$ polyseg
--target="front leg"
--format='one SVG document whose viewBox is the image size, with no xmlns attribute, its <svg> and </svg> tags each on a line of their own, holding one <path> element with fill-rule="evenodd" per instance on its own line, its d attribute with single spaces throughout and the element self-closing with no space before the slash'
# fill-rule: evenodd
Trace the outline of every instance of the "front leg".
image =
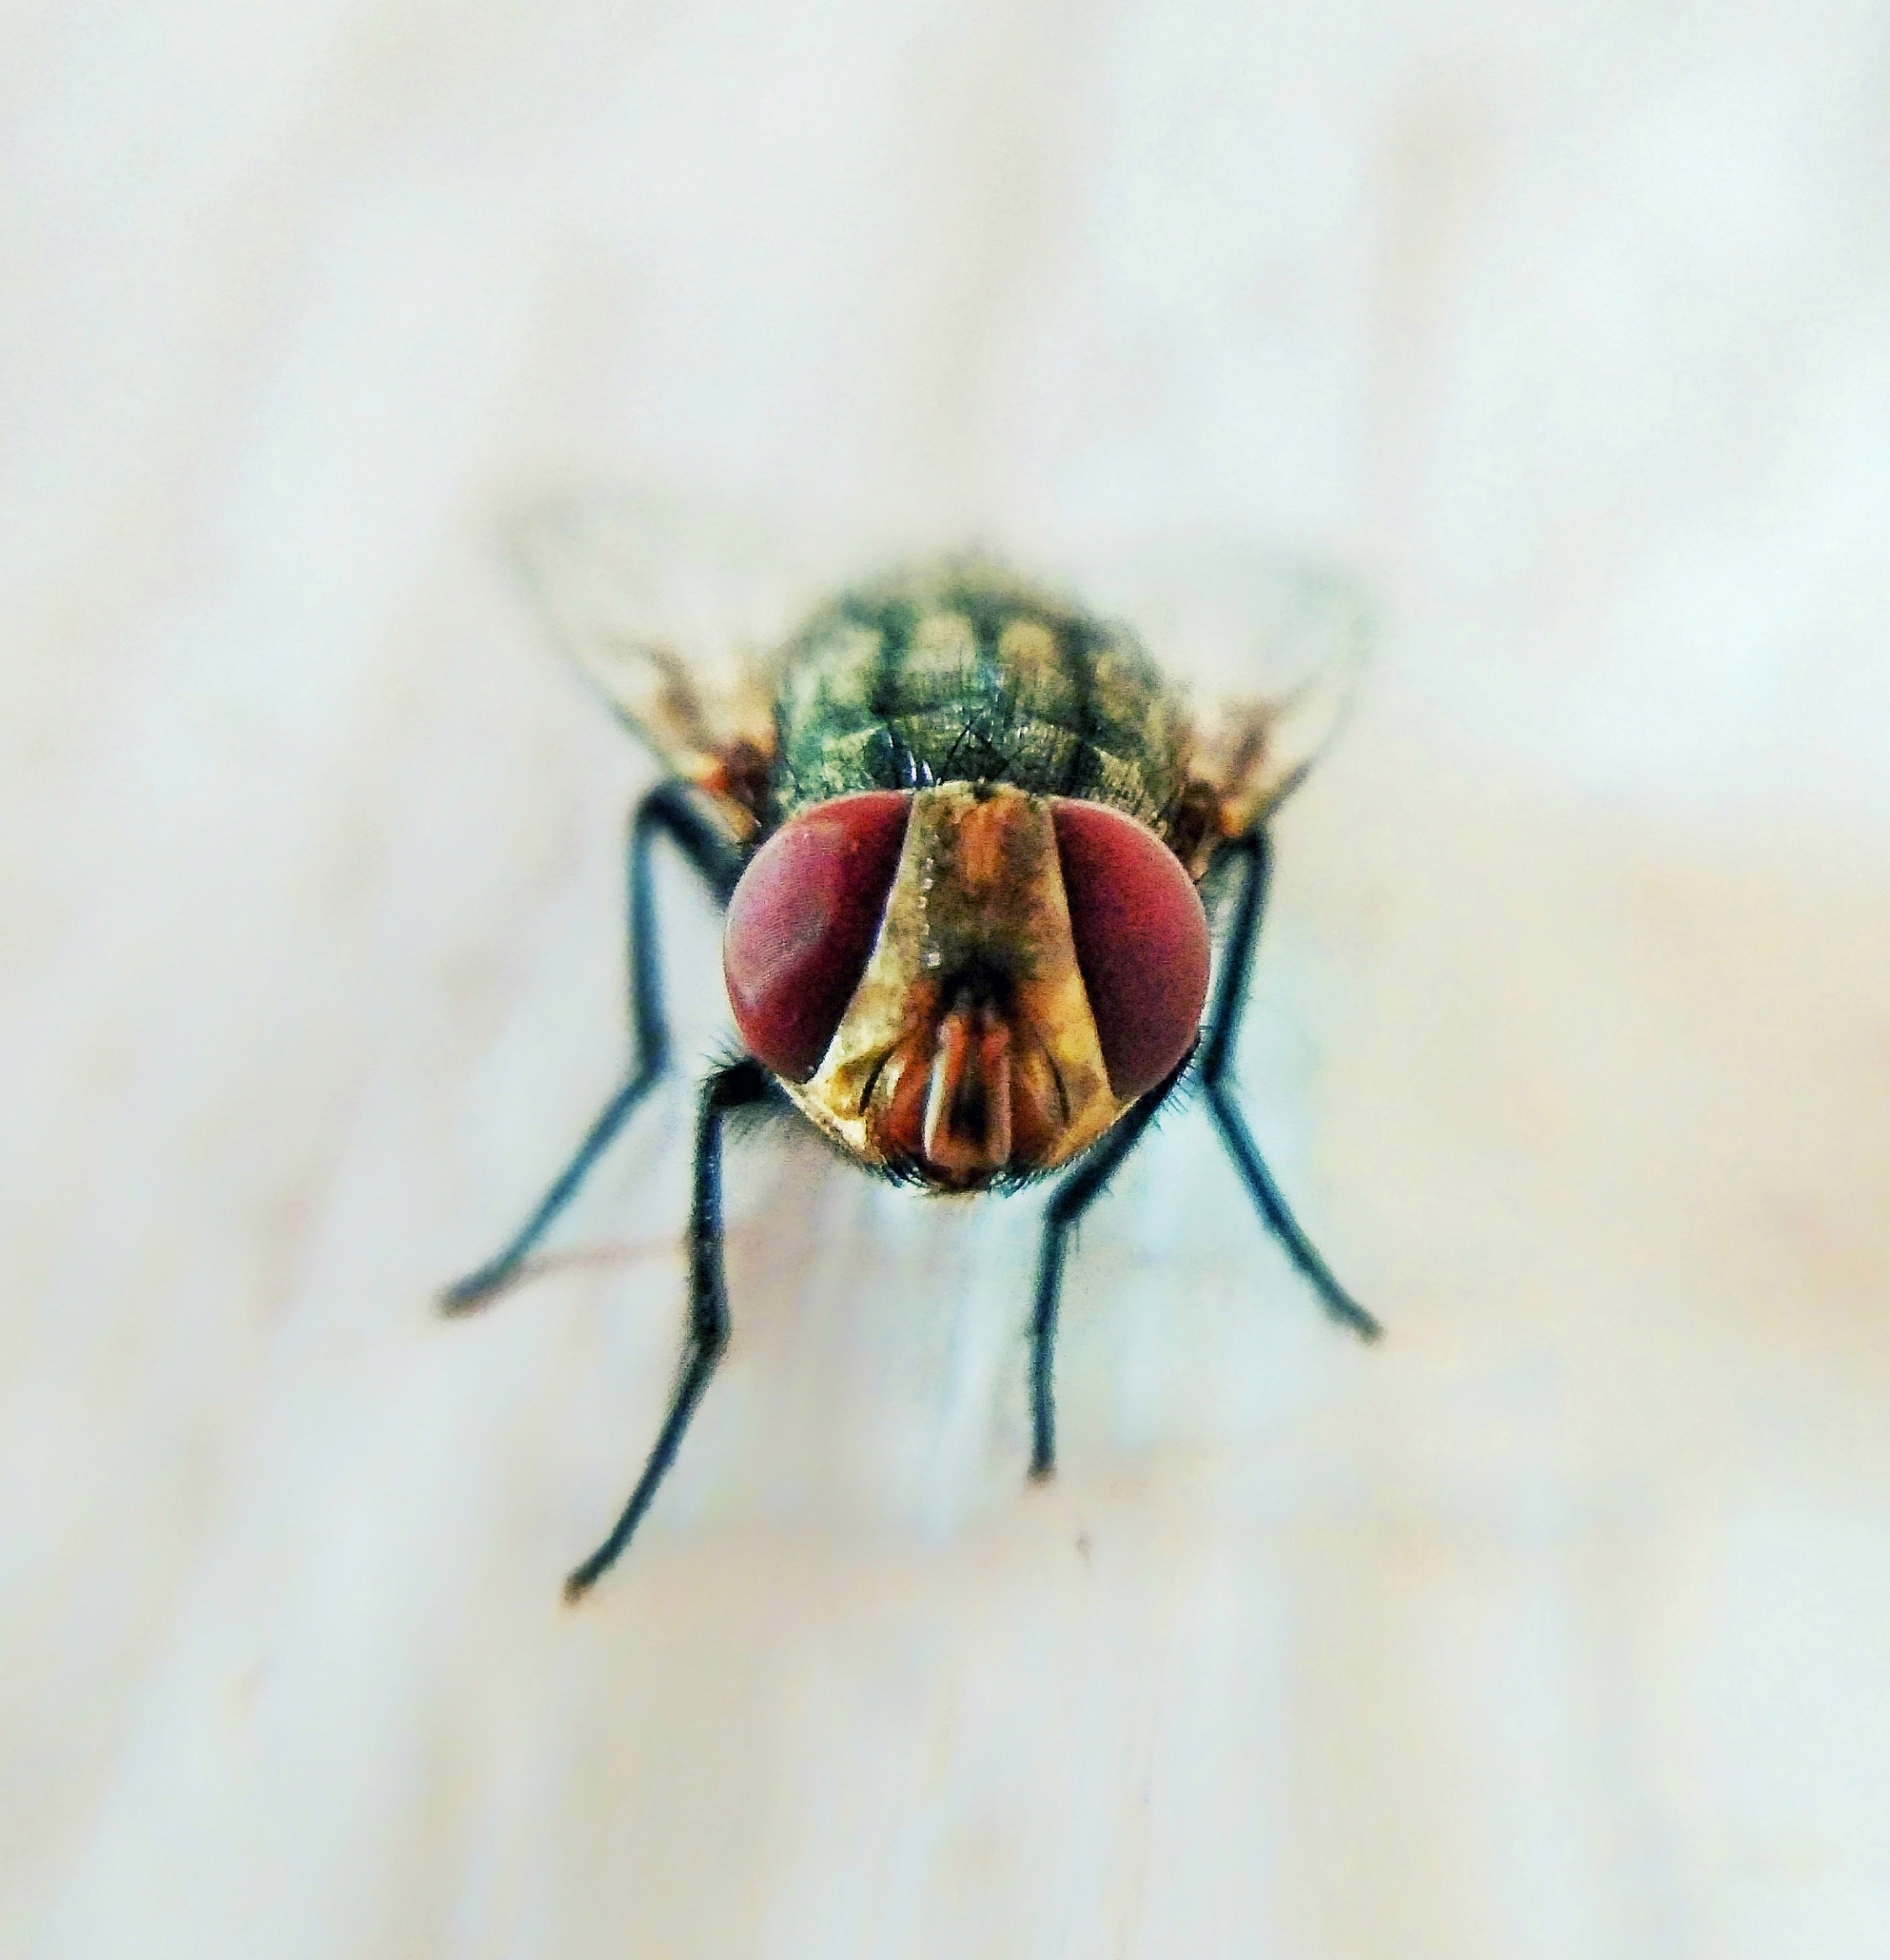
<svg viewBox="0 0 1890 1960">
<path fill-rule="evenodd" d="M 1186 1067 L 1185 1060 L 1171 1076 L 1130 1109 L 1057 1187 L 1046 1210 L 1031 1329 L 1031 1378 L 1032 1431 L 1032 1478 L 1042 1482 L 1053 1475 L 1055 1460 L 1053 1355 L 1067 1241 L 1078 1223 L 1143 1137 L 1158 1110 Z"/>
<path fill-rule="evenodd" d="M 718 903 L 725 906 L 742 869 L 742 853 L 684 784 L 673 780 L 658 786 L 641 801 L 632 821 L 626 858 L 630 1029 L 632 1059 L 628 1076 L 596 1117 L 573 1155 L 510 1241 L 488 1262 L 445 1291 L 441 1305 L 448 1314 L 468 1312 L 483 1304 L 514 1281 L 520 1267 L 577 1193 L 593 1167 L 671 1065 L 670 1034 L 664 1006 L 652 879 L 652 848 L 657 836 L 668 836 L 708 885 Z"/>
<path fill-rule="evenodd" d="M 729 1326 L 724 1274 L 721 1171 L 722 1130 L 728 1112 L 772 1100 L 773 1092 L 768 1074 L 752 1059 L 745 1059 L 721 1067 L 704 1084 L 700 1102 L 689 1233 L 689 1306 L 688 1334 L 683 1363 L 665 1420 L 629 1500 L 604 1542 L 569 1575 L 564 1588 L 568 1602 L 578 1599 L 614 1563 L 634 1533 L 671 1465 L 705 1389 L 726 1345 Z"/>
<path fill-rule="evenodd" d="M 1224 845 L 1219 858 L 1241 865 L 1243 879 L 1201 1054 L 1201 1076 L 1211 1117 L 1260 1216 L 1330 1313 L 1368 1340 L 1377 1339 L 1382 1331 L 1377 1321 L 1342 1286 L 1291 1213 L 1252 1138 L 1228 1076 L 1234 1044 L 1246 1003 L 1248 983 L 1270 880 L 1271 847 L 1263 829 Z"/>
</svg>

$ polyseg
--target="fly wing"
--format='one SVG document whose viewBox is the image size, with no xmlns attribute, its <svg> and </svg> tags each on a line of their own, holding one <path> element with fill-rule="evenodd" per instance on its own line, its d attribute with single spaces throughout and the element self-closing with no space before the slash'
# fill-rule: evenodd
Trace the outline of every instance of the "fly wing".
<svg viewBox="0 0 1890 1960">
<path fill-rule="evenodd" d="M 1238 837 L 1260 823 L 1302 782 L 1346 718 L 1373 636 L 1372 608 L 1359 581 L 1333 566 L 1260 551 L 1243 542 L 1211 538 L 1086 545 L 1070 570 L 1071 584 L 1097 607 L 1131 623 L 1162 667 L 1186 689 L 1191 735 L 1188 766 L 1197 791 L 1214 811 L 1209 832 Z"/>
<path fill-rule="evenodd" d="M 786 582 L 739 520 L 649 499 L 572 501 L 537 511 L 512 527 L 512 559 L 530 599 L 563 652 L 668 772 L 701 788 L 737 842 L 752 834 L 759 822 L 760 799 L 775 742 L 771 689 L 761 648 L 771 643 L 793 611 Z"/>
<path fill-rule="evenodd" d="M 1248 642 L 1279 679 L 1267 694 L 1230 691 L 1200 703 L 1195 712 L 1192 769 L 1219 796 L 1222 835 L 1241 836 L 1260 824 L 1298 787 L 1335 738 L 1352 706 L 1373 636 L 1372 612 L 1362 588 L 1343 575 L 1319 567 L 1275 567 L 1272 577 L 1253 580 L 1249 596 Z"/>
</svg>

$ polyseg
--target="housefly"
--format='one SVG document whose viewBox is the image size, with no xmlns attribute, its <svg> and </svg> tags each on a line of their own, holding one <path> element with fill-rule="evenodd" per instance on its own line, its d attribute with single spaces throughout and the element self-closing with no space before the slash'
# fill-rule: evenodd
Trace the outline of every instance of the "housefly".
<svg viewBox="0 0 1890 1960">
<path fill-rule="evenodd" d="M 472 1309 L 508 1285 L 673 1059 L 657 954 L 651 853 L 666 839 L 724 908 L 723 971 L 742 1052 L 710 1069 L 697 1091 L 686 1349 L 663 1425 L 615 1525 L 566 1582 L 575 1599 L 616 1561 L 652 1501 L 728 1340 L 722 1258 L 721 1156 L 728 1120 L 744 1108 L 794 1112 L 860 1166 L 935 1193 L 998 1191 L 1051 1177 L 1030 1324 L 1033 1478 L 1054 1466 L 1053 1354 L 1069 1234 L 1184 1080 L 1190 1078 L 1260 1217 L 1330 1313 L 1369 1339 L 1379 1327 L 1340 1285 L 1291 1213 L 1249 1132 L 1229 1071 L 1270 878 L 1269 819 L 1309 768 L 1332 712 L 1331 684 L 1272 702 L 1196 713 L 1131 629 L 976 556 L 921 565 L 850 589 L 819 609 L 730 686 L 705 689 L 670 641 L 642 630 L 589 583 L 609 550 L 568 516 L 529 534 L 525 568 L 560 637 L 667 772 L 634 812 L 628 848 L 632 1057 L 627 1076 L 513 1240 L 444 1296 L 448 1312 Z"/>
</svg>

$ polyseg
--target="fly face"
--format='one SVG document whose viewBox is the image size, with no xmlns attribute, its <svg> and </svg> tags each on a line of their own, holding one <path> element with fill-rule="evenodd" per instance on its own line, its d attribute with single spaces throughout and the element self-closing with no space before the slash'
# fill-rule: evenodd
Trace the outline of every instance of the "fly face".
<svg viewBox="0 0 1890 1960">
<path fill-rule="evenodd" d="M 1053 1168 L 1094 1142 L 1179 1064 L 1193 1043 L 1207 987 L 1210 935 L 1201 900 L 1178 860 L 1151 831 L 1107 807 L 987 784 L 953 784 L 910 793 L 871 792 L 829 801 L 789 822 L 760 850 L 735 890 L 725 941 L 725 975 L 745 1045 L 781 1078 L 793 1103 L 857 1159 L 942 1191 L 971 1191 Z"/>
<path fill-rule="evenodd" d="M 1287 1210 L 1248 1128 L 1229 1071 L 1271 861 L 1265 819 L 1304 774 L 1331 721 L 1332 689 L 1197 715 L 1130 635 L 991 568 L 953 562 L 846 594 L 742 680 L 704 687 L 669 644 L 636 625 L 647 589 L 676 568 L 675 536 L 641 511 L 623 526 L 556 517 L 526 541 L 526 563 L 544 609 L 573 652 L 668 772 L 638 808 L 630 843 L 632 1065 L 570 1160 L 508 1245 L 445 1296 L 451 1312 L 478 1306 L 508 1285 L 671 1061 L 655 931 L 652 848 L 667 839 L 727 907 L 724 977 L 746 1053 L 711 1070 L 700 1086 L 691 1218 L 687 1347 L 664 1424 L 617 1523 L 566 1585 L 575 1598 L 614 1562 L 654 1498 L 728 1339 L 721 1222 L 721 1152 L 729 1115 L 747 1106 L 797 1110 L 857 1161 L 942 1192 L 1002 1187 L 1070 1165 L 1047 1207 L 1030 1329 L 1033 1477 L 1053 1467 L 1053 1345 L 1068 1237 L 1186 1068 L 1197 1075 L 1208 1115 L 1261 1217 L 1332 1314 L 1368 1339 L 1377 1325 L 1339 1285 Z M 1210 922 L 1197 887 L 1209 874 L 1226 943 L 1210 1004 Z"/>
</svg>

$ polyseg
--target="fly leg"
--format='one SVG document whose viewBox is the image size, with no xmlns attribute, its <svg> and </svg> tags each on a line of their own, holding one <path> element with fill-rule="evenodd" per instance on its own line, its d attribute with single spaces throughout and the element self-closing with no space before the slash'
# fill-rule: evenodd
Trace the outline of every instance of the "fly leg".
<svg viewBox="0 0 1890 1960">
<path fill-rule="evenodd" d="M 585 1177 L 670 1065 L 670 1035 L 664 1006 L 652 874 L 652 848 L 658 835 L 668 836 L 725 906 L 742 869 L 741 853 L 680 782 L 668 782 L 652 791 L 638 807 L 631 827 L 626 860 L 630 1028 L 632 1055 L 631 1074 L 595 1118 L 574 1154 L 509 1243 L 488 1262 L 447 1289 L 441 1299 L 443 1311 L 456 1314 L 477 1308 L 511 1282 L 524 1262 L 579 1189 Z"/>
<path fill-rule="evenodd" d="M 1241 886 L 1200 1058 L 1200 1074 L 1212 1117 L 1255 1207 L 1329 1313 L 1367 1339 L 1378 1339 L 1381 1327 L 1342 1286 L 1291 1212 L 1252 1138 L 1227 1076 L 1235 1040 L 1246 1002 L 1248 982 L 1270 880 L 1271 853 L 1266 832 L 1260 829 L 1226 845 L 1221 857 L 1245 860 Z"/>
<path fill-rule="evenodd" d="M 718 1069 L 703 1084 L 700 1099 L 689 1238 L 689 1290 L 688 1336 L 683 1362 L 665 1420 L 631 1495 L 606 1538 L 568 1577 L 564 1589 L 568 1602 L 579 1598 L 614 1563 L 636 1529 L 669 1467 L 706 1385 L 726 1345 L 729 1325 L 724 1277 L 721 1175 L 722 1131 L 728 1112 L 773 1100 L 769 1079 L 758 1063 L 746 1058 Z"/>
<path fill-rule="evenodd" d="M 1053 1474 L 1055 1462 L 1053 1356 L 1063 1271 L 1069 1236 L 1081 1218 L 1143 1136 L 1158 1109 L 1186 1066 L 1185 1061 L 1169 1079 L 1134 1106 L 1058 1186 L 1046 1209 L 1031 1329 L 1031 1371 L 1032 1451 L 1030 1476 L 1043 1482 Z"/>
</svg>

